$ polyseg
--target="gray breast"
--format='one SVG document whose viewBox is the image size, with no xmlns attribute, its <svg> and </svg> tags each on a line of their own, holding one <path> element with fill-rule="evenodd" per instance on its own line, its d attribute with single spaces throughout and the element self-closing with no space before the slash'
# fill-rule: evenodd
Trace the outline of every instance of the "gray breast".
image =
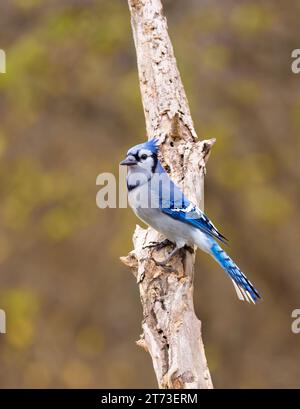
<svg viewBox="0 0 300 409">
<path fill-rule="evenodd" d="M 184 246 L 185 244 L 192 245 L 194 241 L 193 238 L 193 234 L 194 228 L 165 214 L 158 208 L 157 201 L 152 196 L 152 207 L 148 206 L 141 206 L 141 199 L 145 194 L 145 187 L 142 186 L 129 193 L 128 197 L 130 206 L 131 206 L 137 216 L 148 225 L 165 235 L 169 240 L 176 243 L 180 247 Z"/>
</svg>

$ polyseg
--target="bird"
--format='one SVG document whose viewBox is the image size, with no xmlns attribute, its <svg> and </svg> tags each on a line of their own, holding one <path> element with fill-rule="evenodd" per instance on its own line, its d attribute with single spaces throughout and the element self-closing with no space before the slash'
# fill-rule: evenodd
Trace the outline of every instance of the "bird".
<svg viewBox="0 0 300 409">
<path fill-rule="evenodd" d="M 212 256 L 227 274 L 232 281 L 239 299 L 248 302 L 256 303 L 261 297 L 256 289 L 236 264 L 227 254 L 220 245 L 228 242 L 225 236 L 221 234 L 205 213 L 187 198 L 181 190 L 171 179 L 163 167 L 158 157 L 159 147 L 159 138 L 153 138 L 145 142 L 134 146 L 128 150 L 126 157 L 119 165 L 127 166 L 127 181 L 128 203 L 138 218 L 151 227 L 163 234 L 166 238 L 163 242 L 154 244 L 157 248 L 161 248 L 168 244 L 173 244 L 174 248 L 162 262 L 156 263 L 165 267 L 170 260 L 181 248 L 191 249 L 195 246 Z"/>
</svg>

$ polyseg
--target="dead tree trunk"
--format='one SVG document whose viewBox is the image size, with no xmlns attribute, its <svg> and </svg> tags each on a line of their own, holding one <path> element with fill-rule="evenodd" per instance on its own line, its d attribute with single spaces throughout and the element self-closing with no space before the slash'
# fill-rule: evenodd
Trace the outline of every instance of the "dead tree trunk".
<svg viewBox="0 0 300 409">
<path fill-rule="evenodd" d="M 172 258 L 170 272 L 156 265 L 150 257 L 153 250 L 144 247 L 152 241 L 159 241 L 163 238 L 151 228 L 145 229 L 137 226 L 133 236 L 134 250 L 126 257 L 121 258 L 124 263 L 132 268 L 138 282 L 143 311 L 143 332 L 138 344 L 150 352 L 159 388 L 209 388 L 213 387 L 205 355 L 201 332 L 201 323 L 195 315 L 193 303 L 193 280 L 195 255 L 188 253 Z M 161 0 L 128 0 L 131 14 L 131 22 L 136 50 L 140 87 L 146 122 L 148 138 L 158 137 L 160 146 L 160 160 L 172 179 L 182 188 L 189 199 L 203 208 L 203 184 L 206 163 L 214 140 L 196 142 L 197 137 L 194 128 L 187 100 L 175 59 L 171 42 L 168 35 L 166 19 L 163 14 Z M 154 253 L 157 261 L 166 257 L 166 248 Z"/>
</svg>

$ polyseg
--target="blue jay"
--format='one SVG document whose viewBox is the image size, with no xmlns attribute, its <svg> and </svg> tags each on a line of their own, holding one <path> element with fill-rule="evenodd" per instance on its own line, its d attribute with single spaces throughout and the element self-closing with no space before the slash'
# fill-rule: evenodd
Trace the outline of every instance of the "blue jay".
<svg viewBox="0 0 300 409">
<path fill-rule="evenodd" d="M 220 246 L 217 241 L 226 243 L 227 239 L 221 234 L 205 214 L 195 205 L 188 200 L 183 193 L 172 181 L 161 165 L 158 156 L 158 139 L 152 139 L 144 143 L 134 146 L 128 151 L 125 159 L 119 164 L 128 166 L 127 181 L 128 201 L 135 214 L 145 223 L 166 236 L 167 240 L 157 245 L 161 247 L 171 242 L 176 246 L 164 261 L 157 264 L 165 265 L 178 250 L 184 247 L 196 246 L 213 257 L 231 278 L 239 299 L 255 303 L 260 297 L 256 289 L 233 261 Z"/>
</svg>

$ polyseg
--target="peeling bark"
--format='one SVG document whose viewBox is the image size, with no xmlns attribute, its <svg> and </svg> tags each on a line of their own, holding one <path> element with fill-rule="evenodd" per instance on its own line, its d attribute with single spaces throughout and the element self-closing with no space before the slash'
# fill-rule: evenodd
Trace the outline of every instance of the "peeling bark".
<svg viewBox="0 0 300 409">
<path fill-rule="evenodd" d="M 163 260 L 170 249 L 166 248 L 158 251 L 145 247 L 151 242 L 163 241 L 163 237 L 152 228 L 144 229 L 137 225 L 133 236 L 134 250 L 126 257 L 121 257 L 122 261 L 132 269 L 138 283 L 143 311 L 143 333 L 137 344 L 150 353 L 158 383 L 160 388 L 209 388 L 213 387 L 205 355 L 201 332 L 201 323 L 195 315 L 193 303 L 193 282 L 195 254 L 191 254 L 187 251 L 172 258 L 168 269 L 156 265 L 152 258 Z M 181 187 L 188 198 L 202 208 L 204 204 L 204 195 L 203 191 L 205 168 L 214 140 L 198 141 L 191 116 L 187 100 L 175 59 L 172 45 L 167 30 L 167 23 L 163 13 L 161 0 L 128 0 L 131 16 L 133 35 L 136 49 L 140 87 L 146 122 L 148 138 L 159 137 L 160 161 L 175 183 Z"/>
</svg>

